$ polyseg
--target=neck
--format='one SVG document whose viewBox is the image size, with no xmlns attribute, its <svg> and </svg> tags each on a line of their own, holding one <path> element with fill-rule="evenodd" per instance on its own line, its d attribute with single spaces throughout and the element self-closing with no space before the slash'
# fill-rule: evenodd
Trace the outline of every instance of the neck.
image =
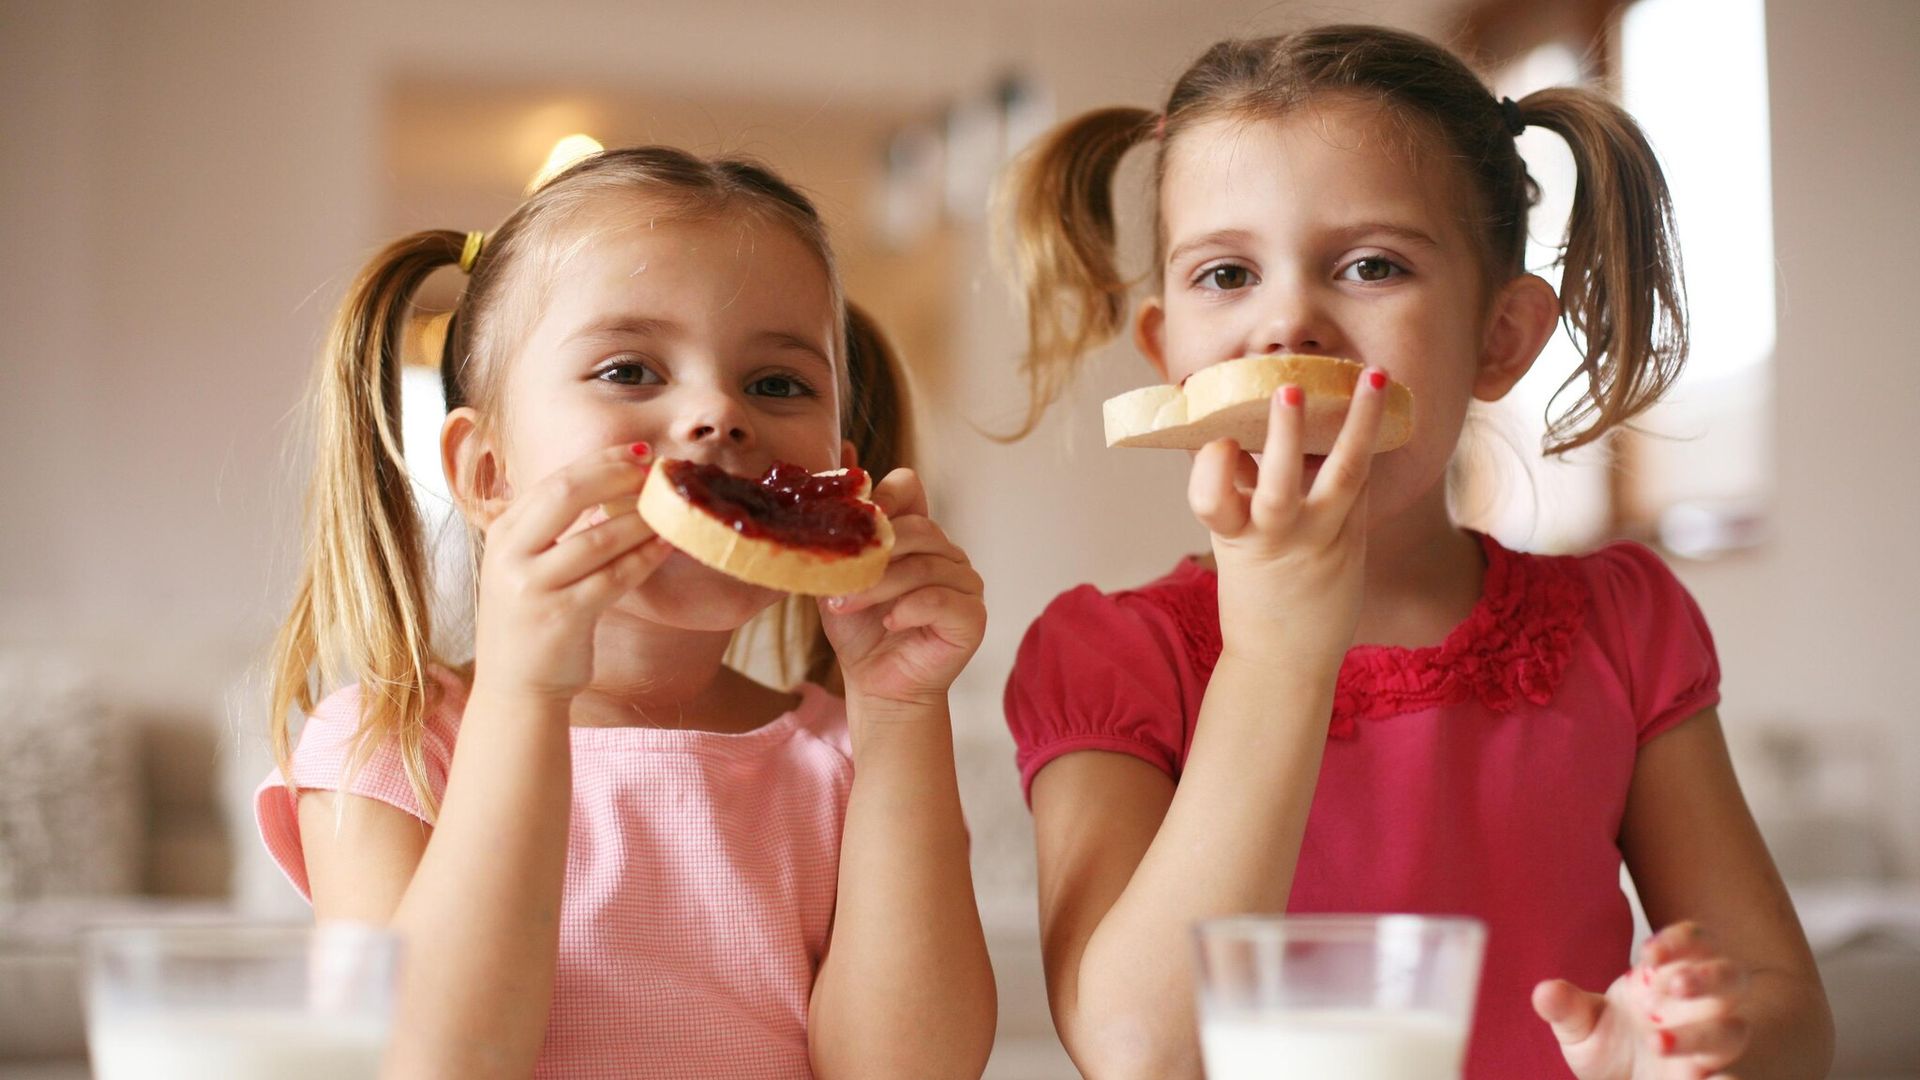
<svg viewBox="0 0 1920 1080">
<path fill-rule="evenodd" d="M 594 675 L 592 684 L 574 699 L 572 725 L 584 727 L 638 726 L 731 732 L 752 729 L 780 714 L 793 698 L 777 693 L 725 667 L 722 662 L 733 633 L 726 631 L 691 631 L 665 626 L 612 610 L 602 618 L 594 637 Z"/>
<path fill-rule="evenodd" d="M 1414 648 L 1435 645 L 1470 614 L 1482 591 L 1484 564 L 1479 542 L 1452 522 L 1446 508 L 1444 484 L 1392 517 L 1369 523 L 1364 592 L 1356 642 Z"/>
</svg>

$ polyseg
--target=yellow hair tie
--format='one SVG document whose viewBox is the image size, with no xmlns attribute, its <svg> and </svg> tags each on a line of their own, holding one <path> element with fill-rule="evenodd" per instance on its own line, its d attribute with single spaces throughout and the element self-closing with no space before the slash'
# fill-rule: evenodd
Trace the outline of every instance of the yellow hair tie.
<svg viewBox="0 0 1920 1080">
<path fill-rule="evenodd" d="M 463 273 L 471 274 L 474 266 L 481 254 L 486 240 L 486 233 L 478 231 L 471 231 L 466 234 L 465 241 L 458 265 Z"/>
</svg>

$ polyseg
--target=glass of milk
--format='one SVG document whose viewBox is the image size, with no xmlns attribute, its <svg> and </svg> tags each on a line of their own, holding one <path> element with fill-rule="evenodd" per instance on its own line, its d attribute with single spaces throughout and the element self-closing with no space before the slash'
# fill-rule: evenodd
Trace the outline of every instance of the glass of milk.
<svg viewBox="0 0 1920 1080">
<path fill-rule="evenodd" d="M 323 923 L 317 926 L 183 925 L 105 928 L 88 935 L 86 984 L 89 1046 L 95 1080 L 321 1080 L 376 1080 L 387 1042 L 397 989 L 399 942 L 384 929 L 352 923 Z"/>
<path fill-rule="evenodd" d="M 1196 925 L 1196 979 L 1203 1060 L 1209 1080 L 1320 1080 L 1460 1080 L 1484 948 L 1485 928 L 1477 919 L 1403 915 L 1315 916 L 1243 916 L 1205 920 Z"/>
</svg>

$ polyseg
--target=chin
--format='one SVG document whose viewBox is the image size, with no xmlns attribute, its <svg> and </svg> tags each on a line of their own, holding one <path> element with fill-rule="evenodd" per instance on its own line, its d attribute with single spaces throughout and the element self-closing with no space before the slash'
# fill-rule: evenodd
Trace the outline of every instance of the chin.
<svg viewBox="0 0 1920 1080">
<path fill-rule="evenodd" d="M 650 621 L 684 630 L 707 631 L 733 631 L 782 598 L 780 592 L 745 583 L 709 568 L 676 551 L 621 605 Z"/>
</svg>

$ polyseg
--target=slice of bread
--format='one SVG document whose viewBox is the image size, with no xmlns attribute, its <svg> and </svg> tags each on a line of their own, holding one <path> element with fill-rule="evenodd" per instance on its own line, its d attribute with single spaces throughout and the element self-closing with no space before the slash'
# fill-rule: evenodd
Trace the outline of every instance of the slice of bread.
<svg viewBox="0 0 1920 1080">
<path fill-rule="evenodd" d="M 1351 360 L 1303 355 L 1264 356 L 1245 357 L 1209 366 L 1192 374 L 1182 386 L 1149 386 L 1108 399 L 1103 406 L 1107 446 L 1195 450 L 1219 438 L 1233 438 L 1243 449 L 1257 453 L 1265 446 L 1270 397 L 1284 384 L 1298 385 L 1305 394 L 1304 453 L 1325 454 L 1332 449 L 1364 366 Z M 1403 384 L 1389 382 L 1385 410 L 1373 451 L 1379 453 L 1405 445 L 1412 433 L 1412 394 Z"/>
<path fill-rule="evenodd" d="M 878 583 L 887 568 L 893 544 L 893 531 L 887 517 L 867 499 L 872 481 L 862 471 L 856 498 L 872 513 L 874 539 L 852 552 L 803 544 L 737 530 L 731 523 L 690 500 L 688 490 L 674 480 L 676 461 L 659 461 L 651 468 L 638 501 L 638 510 L 649 526 L 676 548 L 705 565 L 748 583 L 795 594 L 833 596 L 860 592 Z M 847 470 L 837 470 L 816 476 L 839 476 Z"/>
</svg>

